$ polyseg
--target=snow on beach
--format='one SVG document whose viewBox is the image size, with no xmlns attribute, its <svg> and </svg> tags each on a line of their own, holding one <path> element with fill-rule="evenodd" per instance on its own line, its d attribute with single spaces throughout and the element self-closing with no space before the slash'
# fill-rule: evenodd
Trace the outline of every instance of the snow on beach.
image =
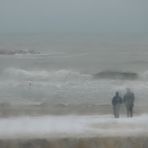
<svg viewBox="0 0 148 148">
<path fill-rule="evenodd" d="M 116 136 L 144 136 L 148 135 L 148 115 L 144 113 L 144 115 L 133 117 L 135 118 L 130 118 L 122 117 L 118 119 L 114 119 L 112 115 L 106 115 L 78 116 L 74 115 L 64 116 L 53 116 L 27 117 L 19 117 L 1 118 L 0 121 L 0 139 L 21 139 L 28 138 L 26 139 L 39 138 L 53 138 L 74 137 L 92 137 L 97 136 L 101 137 Z"/>
</svg>

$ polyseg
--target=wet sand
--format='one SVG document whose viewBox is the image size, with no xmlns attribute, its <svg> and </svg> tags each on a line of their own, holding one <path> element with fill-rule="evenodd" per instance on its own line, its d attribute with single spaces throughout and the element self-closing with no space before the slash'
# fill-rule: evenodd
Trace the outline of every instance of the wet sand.
<svg viewBox="0 0 148 148">
<path fill-rule="evenodd" d="M 68 104 L 50 104 L 46 103 L 38 104 L 16 104 L 4 103 L 0 103 L 0 117 L 20 116 L 29 115 L 27 116 L 53 115 L 66 115 L 70 114 L 83 115 L 99 115 L 112 114 L 112 106 L 107 104 Z M 134 108 L 134 114 L 141 114 L 148 113 L 148 106 L 147 104 L 145 105 L 136 105 Z M 121 107 L 121 114 L 126 114 L 125 108 L 123 104 Z"/>
<path fill-rule="evenodd" d="M 3 148 L 147 148 L 148 144 L 148 138 L 146 137 L 135 137 L 137 138 L 129 137 L 123 137 L 125 138 L 119 137 L 110 137 L 106 138 L 100 137 L 95 137 L 93 138 L 72 138 L 56 139 L 41 139 L 23 140 L 0 140 L 0 147 Z"/>
</svg>

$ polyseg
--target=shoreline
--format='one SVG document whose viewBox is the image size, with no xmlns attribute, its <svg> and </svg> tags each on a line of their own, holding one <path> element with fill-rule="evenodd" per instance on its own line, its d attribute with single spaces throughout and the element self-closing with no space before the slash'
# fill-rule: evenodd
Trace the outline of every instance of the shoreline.
<svg viewBox="0 0 148 148">
<path fill-rule="evenodd" d="M 112 106 L 113 105 L 103 104 L 50 104 L 46 103 L 40 104 L 18 104 L 4 103 L 0 103 L 0 117 L 27 116 L 32 116 L 51 115 L 73 115 L 71 114 L 78 115 L 99 115 L 112 114 L 113 111 Z M 134 115 L 138 115 L 146 113 L 148 113 L 148 106 L 146 105 L 135 105 L 134 110 Z M 124 105 L 122 105 L 120 111 L 121 115 L 126 115 L 126 111 Z"/>
<path fill-rule="evenodd" d="M 91 114 L 75 114 L 53 115 L 55 114 L 50 115 L 42 114 L 33 114 L 35 113 L 29 115 L 20 113 L 19 115 L 7 116 L 0 118 L 0 147 L 3 148 L 97 148 L 95 147 L 102 148 L 147 148 L 148 144 L 148 128 L 147 124 L 148 120 L 148 114 L 146 113 L 140 115 L 136 114 L 133 118 L 128 118 L 122 114 L 120 119 L 115 119 L 112 114 L 103 114 L 99 115 Z M 101 109 L 105 108 L 106 105 L 102 105 Z M 101 111 L 104 112 L 104 110 Z"/>
<path fill-rule="evenodd" d="M 116 119 L 110 114 L 106 115 L 70 115 L 56 116 L 52 115 L 36 116 L 26 116 L 18 117 L 0 118 L 0 139 L 34 139 L 38 138 L 49 139 L 74 138 L 107 137 L 143 137 L 141 136 L 147 137 L 148 135 L 148 124 L 147 126 L 148 118 L 148 114 L 138 115 L 132 118 L 128 118 L 124 116 L 120 118 Z"/>
</svg>

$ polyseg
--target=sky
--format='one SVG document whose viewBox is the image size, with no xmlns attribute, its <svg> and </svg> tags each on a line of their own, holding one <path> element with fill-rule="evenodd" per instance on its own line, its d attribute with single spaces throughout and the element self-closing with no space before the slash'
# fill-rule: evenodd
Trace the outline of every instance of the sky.
<svg viewBox="0 0 148 148">
<path fill-rule="evenodd" d="M 148 32 L 148 0 L 0 0 L 0 33 L 3 32 Z"/>
</svg>

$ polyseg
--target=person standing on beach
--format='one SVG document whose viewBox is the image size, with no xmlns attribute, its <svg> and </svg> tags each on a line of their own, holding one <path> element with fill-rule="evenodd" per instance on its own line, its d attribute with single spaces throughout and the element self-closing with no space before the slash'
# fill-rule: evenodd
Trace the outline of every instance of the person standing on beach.
<svg viewBox="0 0 148 148">
<path fill-rule="evenodd" d="M 131 91 L 128 87 L 127 90 L 127 91 L 125 95 L 124 94 L 124 99 L 123 99 L 126 109 L 127 113 L 127 117 L 133 117 L 133 109 L 134 105 L 135 97 L 134 93 L 132 92 Z"/>
<path fill-rule="evenodd" d="M 115 118 L 119 118 L 119 116 L 120 106 L 122 102 L 122 98 L 120 96 L 118 91 L 114 94 L 116 95 L 112 98 L 113 112 Z"/>
</svg>

